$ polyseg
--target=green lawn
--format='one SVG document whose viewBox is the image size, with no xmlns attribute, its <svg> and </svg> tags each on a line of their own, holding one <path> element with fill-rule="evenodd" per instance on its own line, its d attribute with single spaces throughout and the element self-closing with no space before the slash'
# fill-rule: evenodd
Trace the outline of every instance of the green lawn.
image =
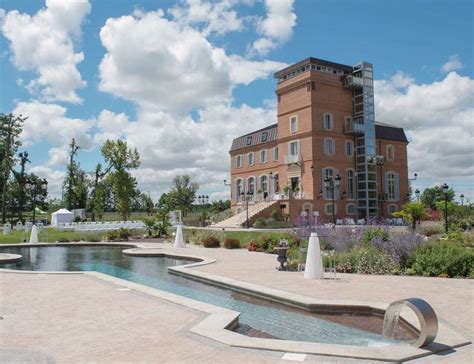
<svg viewBox="0 0 474 364">
<path fill-rule="evenodd" d="M 48 228 L 42 230 L 38 235 L 39 242 L 51 243 L 52 242 L 61 241 L 65 242 L 70 241 L 99 241 L 104 233 L 96 232 L 86 232 L 64 231 L 59 230 L 52 228 Z M 0 233 L 0 244 L 16 244 L 29 241 L 30 232 L 26 233 L 17 231 L 13 231 L 7 235 L 3 235 L 3 233 Z"/>
</svg>

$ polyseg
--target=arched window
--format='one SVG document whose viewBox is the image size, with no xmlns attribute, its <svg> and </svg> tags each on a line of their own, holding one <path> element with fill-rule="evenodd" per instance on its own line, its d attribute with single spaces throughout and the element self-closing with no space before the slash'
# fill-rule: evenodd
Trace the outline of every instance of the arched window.
<svg viewBox="0 0 474 364">
<path fill-rule="evenodd" d="M 247 181 L 247 192 L 253 195 L 255 195 L 255 178 L 253 177 L 249 177 Z"/>
<path fill-rule="evenodd" d="M 355 197 L 355 174 L 354 170 L 350 169 L 347 169 L 345 178 L 346 184 L 346 197 L 349 199 L 354 199 Z"/>
<path fill-rule="evenodd" d="M 344 131 L 351 131 L 352 127 L 351 129 L 352 117 L 348 116 L 346 116 L 345 119 L 344 127 Z"/>
<path fill-rule="evenodd" d="M 263 193 L 267 192 L 268 194 L 268 179 L 266 175 L 264 175 L 260 177 L 260 187 Z"/>
<path fill-rule="evenodd" d="M 390 204 L 389 206 L 388 204 L 388 211 L 390 215 L 397 211 L 398 210 L 398 206 L 394 204 Z"/>
<path fill-rule="evenodd" d="M 385 174 L 385 193 L 387 194 L 388 200 L 399 200 L 399 177 L 397 173 L 393 172 L 388 172 L 386 173 Z"/>
<path fill-rule="evenodd" d="M 328 113 L 325 113 L 323 116 L 324 129 L 329 130 L 331 130 L 333 127 L 333 118 L 332 114 Z"/>
<path fill-rule="evenodd" d="M 325 138 L 324 141 L 324 154 L 329 155 L 335 155 L 336 151 L 335 150 L 335 143 L 334 139 L 330 138 Z"/>
<path fill-rule="evenodd" d="M 235 201 L 239 201 L 239 200 L 244 192 L 244 183 L 243 179 L 239 178 L 236 180 L 235 195 Z"/>
<path fill-rule="evenodd" d="M 329 203 L 325 205 L 325 214 L 328 215 L 332 215 L 333 211 L 333 207 L 332 203 Z M 337 206 L 338 205 L 334 204 L 334 212 L 336 215 L 337 211 Z"/>
<path fill-rule="evenodd" d="M 356 213 L 356 205 L 352 203 L 346 205 L 346 213 L 349 215 L 355 215 Z"/>
<path fill-rule="evenodd" d="M 345 155 L 350 157 L 353 156 L 353 142 L 352 140 L 348 140 L 346 141 L 345 142 Z"/>
<path fill-rule="evenodd" d="M 324 180 L 327 178 L 334 180 L 334 177 L 339 173 L 338 170 L 330 167 L 327 167 L 322 169 L 322 184 L 323 198 L 326 199 L 331 199 L 332 197 L 332 191 L 330 186 L 325 186 L 325 184 Z M 339 189 L 335 188 L 334 189 L 334 198 L 337 199 L 339 198 Z"/>
<path fill-rule="evenodd" d="M 276 173 L 273 177 L 273 192 L 275 193 L 279 193 L 280 189 L 279 182 L 279 175 L 277 174 Z"/>
<path fill-rule="evenodd" d="M 388 145 L 387 148 L 387 158 L 389 161 L 393 161 L 395 159 L 394 156 L 394 146 L 392 145 Z"/>
</svg>

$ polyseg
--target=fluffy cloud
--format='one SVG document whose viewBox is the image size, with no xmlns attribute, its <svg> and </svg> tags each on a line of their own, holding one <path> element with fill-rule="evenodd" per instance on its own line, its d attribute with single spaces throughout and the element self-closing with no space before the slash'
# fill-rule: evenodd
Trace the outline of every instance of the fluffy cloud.
<svg viewBox="0 0 474 364">
<path fill-rule="evenodd" d="M 265 55 L 271 50 L 284 43 L 291 37 L 293 28 L 296 24 L 297 17 L 293 10 L 293 0 L 266 0 L 265 4 L 267 11 L 266 17 L 259 20 L 257 27 L 262 37 L 258 39 L 254 42 L 252 47 L 254 52 L 258 54 Z"/>
<path fill-rule="evenodd" d="M 30 171 L 41 178 L 45 178 L 48 182 L 48 192 L 49 196 L 56 197 L 60 197 L 62 190 L 62 186 L 65 176 L 66 178 L 66 173 L 63 171 L 57 170 L 44 166 L 34 166 L 30 168 Z"/>
<path fill-rule="evenodd" d="M 85 83 L 76 67 L 84 58 L 83 52 L 74 52 L 74 40 L 80 36 L 80 26 L 92 7 L 87 0 L 66 1 L 58 0 L 46 0 L 46 8 L 40 10 L 34 15 L 22 14 L 15 10 L 4 14 L 1 18 L 1 30 L 5 37 L 9 40 L 13 63 L 19 70 L 34 71 L 38 77 L 30 81 L 26 86 L 31 93 L 38 93 L 43 101 L 65 101 L 75 103 L 82 102 L 76 93 L 76 89 L 83 87 Z"/>
<path fill-rule="evenodd" d="M 450 56 L 447 62 L 441 67 L 441 71 L 446 73 L 457 70 L 463 68 L 463 65 L 458 55 L 454 55 Z"/>
<path fill-rule="evenodd" d="M 67 108 L 54 104 L 47 104 L 36 101 L 30 102 L 19 102 L 12 112 L 16 115 L 24 115 L 29 117 L 24 124 L 23 132 L 20 134 L 25 147 L 33 143 L 46 142 L 56 146 L 63 146 L 69 144 L 72 138 L 76 138 L 77 143 L 84 149 L 90 149 L 94 145 L 89 133 L 94 124 L 95 120 L 86 120 L 66 117 Z"/>
<path fill-rule="evenodd" d="M 205 36 L 214 33 L 221 35 L 233 31 L 241 31 L 243 28 L 243 23 L 241 19 L 233 8 L 238 1 L 232 0 L 224 0 L 213 2 L 202 0 L 186 0 L 168 11 L 173 16 L 174 20 L 182 26 L 189 26 L 198 27 Z"/>
<path fill-rule="evenodd" d="M 474 167 L 472 162 L 474 139 L 472 132 L 472 120 L 474 120 L 474 108 L 472 102 L 474 98 L 474 80 L 466 76 L 462 76 L 452 71 L 444 79 L 428 84 L 417 84 L 414 79 L 400 73 L 388 80 L 380 80 L 375 83 L 376 116 L 378 120 L 399 125 L 404 127 L 410 140 L 409 149 L 409 157 L 410 169 L 417 172 L 423 178 L 444 180 L 457 179 L 464 181 L 473 181 Z"/>
<path fill-rule="evenodd" d="M 97 120 L 96 127 L 98 128 L 98 132 L 94 136 L 95 141 L 100 142 L 98 143 L 104 142 L 108 139 L 118 139 L 122 137 L 126 129 L 129 124 L 129 119 L 127 115 L 123 113 L 115 113 L 111 111 L 107 110 L 102 110 Z"/>
</svg>

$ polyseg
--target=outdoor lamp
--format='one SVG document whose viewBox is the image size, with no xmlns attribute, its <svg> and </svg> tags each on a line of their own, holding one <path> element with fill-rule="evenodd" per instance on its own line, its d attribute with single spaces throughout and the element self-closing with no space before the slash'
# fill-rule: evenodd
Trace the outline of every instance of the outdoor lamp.
<svg viewBox="0 0 474 364">
<path fill-rule="evenodd" d="M 445 194 L 447 194 L 449 190 L 449 185 L 448 187 L 447 183 L 445 183 L 442 185 L 442 189 Z"/>
<path fill-rule="evenodd" d="M 46 179 L 43 179 L 41 182 L 41 188 L 44 192 L 45 190 L 46 192 L 47 188 L 48 183 Z"/>
<path fill-rule="evenodd" d="M 417 199 L 418 200 L 420 196 L 420 192 L 419 189 L 416 189 L 415 191 L 415 195 Z"/>
<path fill-rule="evenodd" d="M 335 184 L 338 189 L 340 185 L 341 178 L 339 174 L 337 174 L 335 178 Z"/>
<path fill-rule="evenodd" d="M 209 199 L 209 197 L 207 194 L 205 197 L 205 203 L 208 203 Z"/>
<path fill-rule="evenodd" d="M 464 197 L 465 197 L 462 193 L 460 196 L 461 203 L 462 205 L 464 201 Z"/>
<path fill-rule="evenodd" d="M 329 185 L 330 180 L 327 176 L 324 180 L 324 185 L 326 188 L 330 186 Z"/>
</svg>

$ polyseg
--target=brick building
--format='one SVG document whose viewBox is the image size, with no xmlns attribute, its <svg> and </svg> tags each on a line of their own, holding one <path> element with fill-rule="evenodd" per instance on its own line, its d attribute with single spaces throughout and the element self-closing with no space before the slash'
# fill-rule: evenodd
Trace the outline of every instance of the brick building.
<svg viewBox="0 0 474 364">
<path fill-rule="evenodd" d="M 365 61 L 353 66 L 344 65 L 313 58 L 308 58 L 275 73 L 277 105 L 277 123 L 262 129 L 234 139 L 230 150 L 231 160 L 231 207 L 239 212 L 245 209 L 245 198 L 250 199 L 250 205 L 262 204 L 262 210 L 270 211 L 265 207 L 280 208 L 294 218 L 304 212 L 318 216 L 323 221 L 332 221 L 334 215 L 338 219 L 361 219 L 369 216 L 390 217 L 391 213 L 400 209 L 408 195 L 407 147 L 408 141 L 402 128 L 374 121 L 373 66 Z"/>
</svg>

